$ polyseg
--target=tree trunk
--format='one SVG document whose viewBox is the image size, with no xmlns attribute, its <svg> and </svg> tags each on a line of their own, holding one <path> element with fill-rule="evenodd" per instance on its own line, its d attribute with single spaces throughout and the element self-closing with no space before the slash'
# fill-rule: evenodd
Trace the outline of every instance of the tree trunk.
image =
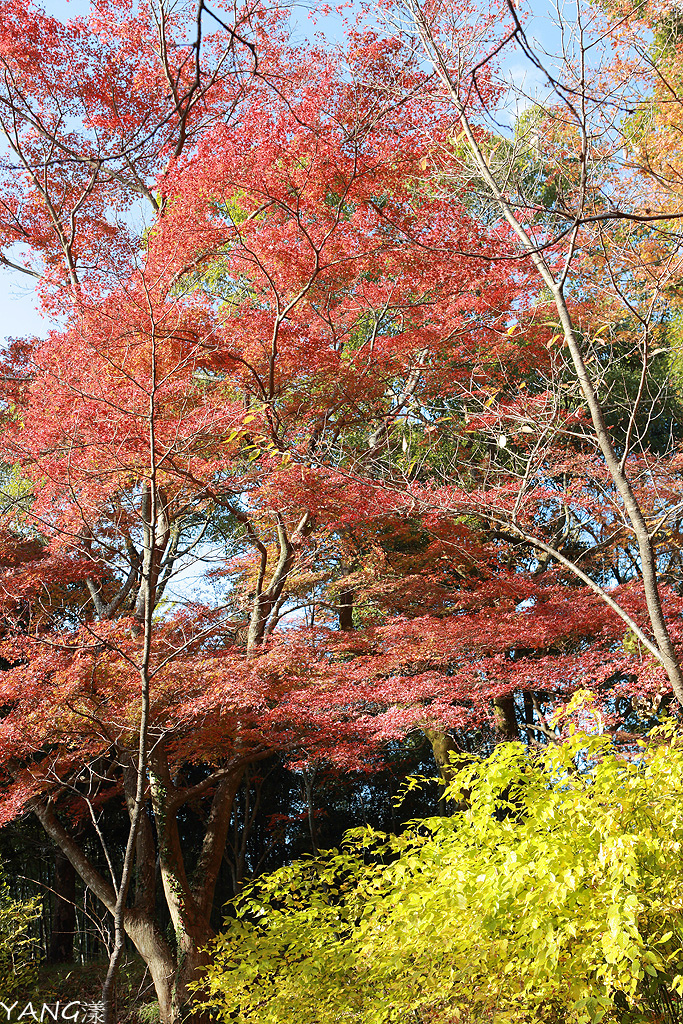
<svg viewBox="0 0 683 1024">
<path fill-rule="evenodd" d="M 154 920 L 153 913 L 134 908 L 128 908 L 124 910 L 123 921 L 125 930 L 149 969 L 155 988 L 160 1010 L 160 1024 L 180 1024 L 182 1019 L 174 1002 L 174 988 L 177 970 L 176 960 L 166 940 Z M 88 887 L 113 915 L 116 904 L 116 895 L 111 883 L 104 878 L 89 860 L 79 845 L 67 832 L 48 801 L 37 798 L 31 804 L 31 808 L 52 840 L 58 845 Z M 196 1024 L 205 1024 L 197 1019 Z"/>
<path fill-rule="evenodd" d="M 345 590 L 341 592 L 339 602 L 339 626 L 341 631 L 352 631 L 354 627 L 353 622 L 354 594 L 353 590 Z"/>
<path fill-rule="evenodd" d="M 514 694 L 511 694 L 506 696 L 495 698 L 494 703 L 496 714 L 496 724 L 502 735 L 504 741 L 514 741 L 519 739 L 519 727 L 517 719 Z"/>
<path fill-rule="evenodd" d="M 526 729 L 526 739 L 530 741 L 538 739 L 537 733 L 533 730 L 534 722 L 534 694 L 526 689 L 523 693 L 524 705 L 524 717 Z"/>
<path fill-rule="evenodd" d="M 174 997 L 174 988 L 176 972 L 176 961 L 165 939 L 159 931 L 154 921 L 131 912 L 125 914 L 125 924 L 127 932 L 148 968 L 153 982 L 159 1005 L 159 1016 L 160 1024 L 180 1024 L 182 1018 Z"/>
<path fill-rule="evenodd" d="M 76 889 L 75 884 L 76 872 L 73 866 L 62 850 L 58 846 L 54 852 L 54 874 L 52 886 L 52 916 L 48 958 L 49 963 L 71 963 L 74 958 L 74 938 L 76 922 L 76 911 L 75 907 Z"/>
<path fill-rule="evenodd" d="M 154 920 L 131 911 L 126 913 L 125 922 L 126 931 L 149 969 L 159 1004 L 160 1024 L 211 1024 L 207 1013 L 194 1009 L 198 996 L 188 990 L 189 983 L 200 980 L 202 971 L 210 964 L 210 956 L 203 949 L 214 935 L 205 920 L 197 920 L 185 927 L 181 925 L 176 926 L 177 952 L 175 957 Z"/>
<path fill-rule="evenodd" d="M 423 730 L 431 744 L 435 760 L 445 785 L 449 783 L 453 776 L 453 762 L 450 755 L 459 751 L 457 745 L 448 732 L 428 728 Z"/>
<path fill-rule="evenodd" d="M 240 768 L 217 781 L 200 856 L 190 879 L 186 871 L 176 813 L 185 801 L 187 791 L 179 791 L 174 787 L 164 749 L 159 747 L 154 753 L 150 770 L 150 782 L 157 834 L 161 875 L 166 902 L 177 939 L 177 960 L 173 972 L 171 1021 L 186 1020 L 196 1024 L 208 1024 L 209 1016 L 192 1008 L 199 998 L 188 990 L 188 985 L 201 979 L 201 972 L 211 961 L 204 949 L 214 936 L 210 919 L 216 880 L 223 855 L 234 797 L 241 781 L 244 769 Z"/>
<path fill-rule="evenodd" d="M 204 948 L 213 936 L 213 931 L 203 922 L 198 922 L 198 928 L 194 936 L 185 933 L 178 937 L 178 961 L 173 990 L 173 1001 L 176 1012 L 180 1015 L 178 1019 L 193 1024 L 210 1024 L 210 1018 L 207 1013 L 196 1009 L 196 1002 L 202 998 L 200 993 L 189 991 L 188 984 L 200 981 L 204 971 L 211 962 L 211 958 Z M 197 942 L 197 933 L 205 936 Z"/>
<path fill-rule="evenodd" d="M 448 732 L 427 728 L 423 730 L 425 735 L 431 744 L 435 760 L 443 781 L 441 789 L 441 795 L 439 801 L 439 812 L 443 815 L 447 815 L 446 802 L 442 793 L 453 779 L 454 773 L 458 767 L 457 760 L 451 756 L 460 752 L 458 746 Z M 461 800 L 454 802 L 454 810 L 466 810 L 469 797 L 469 792 L 463 792 Z"/>
</svg>

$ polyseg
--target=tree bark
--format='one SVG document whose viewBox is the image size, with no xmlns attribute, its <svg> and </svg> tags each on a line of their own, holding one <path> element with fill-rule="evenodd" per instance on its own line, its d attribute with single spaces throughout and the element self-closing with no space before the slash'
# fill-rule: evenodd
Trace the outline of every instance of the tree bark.
<svg viewBox="0 0 683 1024">
<path fill-rule="evenodd" d="M 339 600 L 339 628 L 343 631 L 352 631 L 354 627 L 353 622 L 354 593 L 352 590 L 345 590 L 341 592 Z"/>
<path fill-rule="evenodd" d="M 442 779 L 441 795 L 439 801 L 439 810 L 442 815 L 447 815 L 446 802 L 442 792 L 453 780 L 454 774 L 458 767 L 457 756 L 460 752 L 457 744 L 447 731 L 425 728 L 424 733 L 431 744 L 434 757 Z M 468 806 L 469 792 L 463 792 L 460 800 L 454 802 L 454 810 L 464 810 Z"/>
<path fill-rule="evenodd" d="M 214 892 L 226 842 L 234 798 L 243 776 L 243 765 L 217 781 L 199 859 L 192 876 L 188 877 L 182 851 L 176 813 L 186 800 L 186 794 L 174 786 L 162 746 L 158 747 L 151 758 L 150 781 L 158 840 L 161 875 L 166 901 L 177 939 L 177 955 L 172 986 L 172 1000 L 175 1012 L 197 1024 L 202 1024 L 209 1019 L 191 1007 L 197 996 L 189 992 L 188 985 L 199 980 L 202 971 L 211 961 L 204 948 L 214 936 L 210 921 Z"/>
<path fill-rule="evenodd" d="M 159 1016 L 160 1024 L 181 1024 L 182 1019 L 181 1012 L 174 997 L 174 985 L 176 973 L 176 960 L 168 944 L 154 921 L 146 915 L 139 915 L 134 911 L 125 913 L 124 922 L 126 931 L 149 969 L 159 1004 Z"/>
<path fill-rule="evenodd" d="M 173 992 L 176 973 L 176 959 L 152 915 L 137 908 L 125 908 L 123 922 L 126 932 L 150 970 L 160 1008 L 160 1024 L 180 1024 L 181 1018 L 173 1002 Z M 50 838 L 57 844 L 86 884 L 112 915 L 116 906 L 116 896 L 112 885 L 104 879 L 60 822 L 48 802 L 36 798 L 30 805 Z"/>
<path fill-rule="evenodd" d="M 260 564 L 247 637 L 247 651 L 253 655 L 267 636 L 269 619 L 283 592 L 290 574 L 295 564 L 298 552 L 306 537 L 311 532 L 313 525 L 311 517 L 307 511 L 302 517 L 290 539 L 282 517 L 278 516 L 277 534 L 278 538 L 278 560 L 267 588 L 264 584 L 268 563 L 268 551 L 257 537 L 250 523 L 248 525 L 248 532 L 252 542 L 260 554 Z"/>
<path fill-rule="evenodd" d="M 52 885 L 52 916 L 48 956 L 49 963 L 71 963 L 74 958 L 74 940 L 76 921 L 75 907 L 76 891 L 75 885 L 76 871 L 68 858 L 60 848 L 56 847 L 54 853 L 54 875 Z"/>
<path fill-rule="evenodd" d="M 498 697 L 494 701 L 496 716 L 496 722 L 499 730 L 504 741 L 514 741 L 519 739 L 519 727 L 516 712 L 514 694 Z"/>
</svg>

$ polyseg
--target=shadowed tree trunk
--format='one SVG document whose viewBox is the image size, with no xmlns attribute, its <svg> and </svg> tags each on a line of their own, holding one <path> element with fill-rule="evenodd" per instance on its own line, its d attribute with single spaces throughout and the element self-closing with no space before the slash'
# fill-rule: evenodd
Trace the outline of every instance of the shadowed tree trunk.
<svg viewBox="0 0 683 1024">
<path fill-rule="evenodd" d="M 52 886 L 52 921 L 48 953 L 48 962 L 53 963 L 71 963 L 74 958 L 74 938 L 76 921 L 75 910 L 76 884 L 76 872 L 73 866 L 62 850 L 57 847 L 54 852 L 54 876 Z"/>
<path fill-rule="evenodd" d="M 354 593 L 350 590 L 345 590 L 341 592 L 339 602 L 339 624 L 340 630 L 347 632 L 353 630 L 353 615 Z"/>
<path fill-rule="evenodd" d="M 443 792 L 453 779 L 454 773 L 458 768 L 457 756 L 460 752 L 458 745 L 447 731 L 426 728 L 422 730 L 432 746 L 433 755 L 442 779 L 441 793 L 439 801 L 439 811 L 441 815 L 447 815 L 447 807 Z M 452 806 L 457 810 L 463 810 L 467 807 L 468 794 L 463 792 L 461 800 L 453 802 Z"/>
<path fill-rule="evenodd" d="M 187 984 L 197 980 L 209 960 L 203 948 L 214 936 L 210 921 L 216 883 L 225 845 L 234 797 L 242 779 L 245 765 L 239 761 L 230 770 L 220 770 L 197 785 L 180 790 L 173 784 L 163 747 L 157 747 L 150 761 L 149 773 L 154 821 L 147 805 L 139 819 L 135 848 L 135 881 L 132 905 L 123 909 L 123 924 L 125 931 L 147 965 L 155 987 L 160 1009 L 160 1024 L 209 1024 L 209 1017 L 201 1011 L 192 1011 L 193 1000 Z M 61 822 L 48 801 L 37 799 L 32 802 L 32 809 L 47 832 L 87 885 L 112 914 L 116 906 L 116 895 L 110 882 L 102 876 Z M 177 817 L 181 808 L 189 801 L 204 794 L 212 796 L 201 850 L 191 871 L 186 869 Z M 156 868 L 157 852 L 159 857 L 164 893 L 175 931 L 177 951 L 173 950 L 162 933 L 157 919 Z M 124 771 L 124 786 L 129 812 L 133 811 L 137 773 L 132 759 Z M 262 752 L 254 755 L 253 761 L 267 755 Z"/>
<path fill-rule="evenodd" d="M 501 738 L 505 741 L 514 741 L 519 739 L 519 727 L 516 712 L 514 695 L 512 694 L 503 697 L 499 697 L 494 700 L 497 727 L 501 734 Z"/>
</svg>

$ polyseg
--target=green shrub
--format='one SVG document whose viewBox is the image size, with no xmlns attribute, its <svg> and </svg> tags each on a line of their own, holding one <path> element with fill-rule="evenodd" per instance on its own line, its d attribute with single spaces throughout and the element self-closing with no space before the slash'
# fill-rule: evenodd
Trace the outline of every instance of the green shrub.
<svg viewBox="0 0 683 1024">
<path fill-rule="evenodd" d="M 138 1008 L 137 1010 L 137 1014 L 140 1024 L 159 1024 L 160 1018 L 159 1002 L 152 1002 Z"/>
<path fill-rule="evenodd" d="M 38 944 L 31 930 L 32 922 L 39 917 L 41 912 L 40 899 L 36 898 L 19 902 L 11 897 L 7 884 L 0 871 L 0 998 L 10 995 L 15 991 L 33 983 L 37 975 L 39 960 Z"/>
<path fill-rule="evenodd" d="M 613 749 L 610 738 L 576 733 L 564 744 L 533 752 L 516 743 L 501 745 L 486 762 L 474 758 L 456 777 L 451 795 L 469 790 L 469 809 L 452 817 L 417 821 L 399 838 L 361 830 L 348 835 L 343 850 L 293 864 L 253 884 L 215 944 L 215 960 L 206 977 L 212 1005 L 220 1019 L 255 1024 L 373 1024 L 397 1021 L 451 1024 L 456 1021 L 573 1022 L 652 1019 L 649 1009 L 660 994 L 675 1003 L 683 989 L 683 750 L 680 741 L 660 736 L 642 748 L 642 757 L 626 760 Z"/>
</svg>

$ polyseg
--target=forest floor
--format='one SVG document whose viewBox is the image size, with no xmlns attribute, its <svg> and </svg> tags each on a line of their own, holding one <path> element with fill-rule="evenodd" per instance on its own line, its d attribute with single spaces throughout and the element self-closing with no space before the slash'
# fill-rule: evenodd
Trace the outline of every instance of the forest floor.
<svg viewBox="0 0 683 1024">
<path fill-rule="evenodd" d="M 97 1021 L 102 985 L 107 969 L 107 961 L 85 964 L 41 964 L 37 979 L 30 986 L 3 998 L 7 1005 L 16 1004 L 8 1019 L 15 1020 L 23 1013 L 22 1021 L 38 1020 L 71 1019 L 77 1024 L 89 1024 Z M 120 966 L 116 987 L 115 1020 L 120 1024 L 156 1024 L 159 1018 L 154 988 L 149 975 L 140 959 L 130 957 Z M 27 1009 L 29 1002 L 33 1009 L 33 1015 Z"/>
</svg>

